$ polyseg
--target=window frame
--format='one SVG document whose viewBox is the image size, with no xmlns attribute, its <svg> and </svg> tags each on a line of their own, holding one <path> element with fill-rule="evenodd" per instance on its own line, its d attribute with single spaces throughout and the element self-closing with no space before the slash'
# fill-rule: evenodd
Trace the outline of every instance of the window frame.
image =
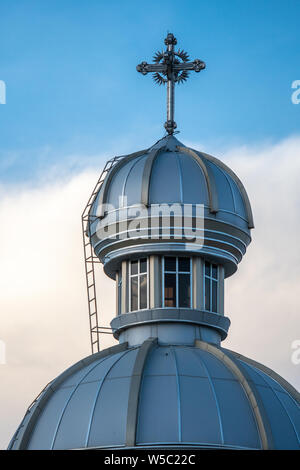
<svg viewBox="0 0 300 470">
<path fill-rule="evenodd" d="M 174 308 L 172 309 L 184 308 L 193 309 L 193 273 L 192 256 L 170 256 L 163 256 L 162 259 L 162 308 Z M 176 306 L 174 307 L 165 306 L 165 274 L 176 274 Z M 179 307 L 179 274 L 189 274 L 190 286 L 190 307 Z M 165 271 L 165 258 L 171 257 L 176 259 L 176 271 Z M 179 271 L 178 267 L 179 261 L 178 263 L 179 258 L 188 258 L 190 263 L 190 268 L 189 272 L 187 271 Z"/>
<path fill-rule="evenodd" d="M 141 310 L 145 310 L 149 309 L 149 257 L 143 257 L 136 260 L 130 260 L 129 263 L 129 290 L 128 288 L 129 296 L 129 303 L 128 301 L 129 307 L 129 313 Z M 134 276 L 138 279 L 138 289 L 137 287 L 138 293 L 138 306 L 137 310 L 132 310 L 131 305 L 132 301 L 131 292 L 131 281 Z M 144 308 L 140 308 L 140 280 L 141 276 L 146 274 L 146 279 L 147 279 L 146 283 L 147 287 L 146 302 L 146 307 Z M 139 262 L 138 263 L 138 271 L 135 275 L 131 273 L 132 267 L 132 262 L 134 262 L 135 261 Z M 140 264 L 141 260 L 143 260 L 146 259 L 146 271 L 141 273 L 140 270 Z"/>
<path fill-rule="evenodd" d="M 220 278 L 219 265 L 208 260 L 204 260 L 203 265 L 203 307 L 204 311 L 214 313 L 218 313 L 219 309 L 219 284 Z M 217 288 L 216 289 L 216 311 L 212 310 L 213 301 L 212 290 L 213 281 L 216 281 Z M 206 308 L 206 282 L 207 278 L 209 281 L 209 302 L 210 308 L 208 311 Z M 214 277 L 212 273 L 213 271 L 212 267 L 213 265 L 217 267 L 217 277 Z M 208 276 L 206 273 L 206 263 L 209 263 L 210 267 L 210 272 Z"/>
</svg>

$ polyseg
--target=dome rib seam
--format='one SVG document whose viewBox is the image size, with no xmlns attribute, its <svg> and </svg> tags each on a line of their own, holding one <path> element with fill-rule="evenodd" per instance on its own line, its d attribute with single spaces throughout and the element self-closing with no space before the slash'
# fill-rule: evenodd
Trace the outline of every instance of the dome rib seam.
<svg viewBox="0 0 300 470">
<path fill-rule="evenodd" d="M 134 167 L 139 163 L 141 159 L 138 156 L 135 161 L 133 160 L 125 178 L 124 181 L 122 189 L 122 209 L 124 206 L 124 200 L 126 189 L 127 183 L 130 175 Z"/>
<path fill-rule="evenodd" d="M 300 440 L 299 435 L 296 428 L 293 420 L 290 415 L 290 414 L 281 398 L 279 396 L 277 392 L 274 388 L 270 386 L 264 377 L 262 373 L 262 371 L 258 370 L 258 373 L 259 375 L 269 388 L 271 388 L 272 392 L 275 396 L 278 401 L 286 414 L 292 426 L 296 436 L 298 443 L 300 443 Z"/>
<path fill-rule="evenodd" d="M 182 441 L 182 423 L 181 402 L 181 398 L 180 383 L 178 367 L 176 352 L 172 346 L 170 348 L 173 358 L 175 366 L 176 383 L 177 395 L 177 403 L 178 423 L 178 440 L 180 444 Z"/>
<path fill-rule="evenodd" d="M 236 184 L 241 194 L 245 207 L 248 220 L 248 228 L 253 230 L 254 226 L 254 221 L 251 206 L 248 195 L 243 184 L 236 174 L 225 164 L 220 160 L 208 154 L 201 152 L 195 151 L 199 156 L 203 155 L 205 158 L 213 163 L 218 167 L 221 168 L 230 175 Z"/>
<path fill-rule="evenodd" d="M 69 396 L 64 405 L 62 410 L 56 427 L 54 433 L 51 444 L 51 450 L 53 450 L 62 421 L 67 408 L 71 400 L 78 388 L 82 383 L 87 376 L 97 367 L 103 362 L 105 361 L 106 357 L 103 357 L 100 362 L 96 362 L 96 364 L 84 374 L 84 376 L 80 379 L 72 389 L 70 392 Z M 129 352 L 129 350 L 127 351 L 123 351 L 123 353 L 119 358 L 114 361 L 113 365 L 125 354 Z M 107 373 L 111 370 L 112 366 L 111 367 Z M 107 374 L 105 374 L 104 378 L 105 380 L 105 378 Z M 101 381 L 101 385 L 102 387 L 102 383 Z"/>
<path fill-rule="evenodd" d="M 90 438 L 91 430 L 94 418 L 95 411 L 98 400 L 104 383 L 107 378 L 108 375 L 117 362 L 122 359 L 125 355 L 129 353 L 131 350 L 125 350 L 122 355 L 113 362 L 113 363 L 109 368 L 101 380 L 95 397 L 94 402 L 90 416 L 89 423 L 86 436 L 85 442 L 85 446 L 88 447 L 88 443 Z"/>
<path fill-rule="evenodd" d="M 144 165 L 144 168 L 142 177 L 141 200 L 141 202 L 144 206 L 149 207 L 149 199 L 150 191 L 151 177 L 153 169 L 153 165 L 154 165 L 156 159 L 161 152 L 167 150 L 165 146 L 162 147 L 157 149 L 152 149 L 148 156 Z"/>
<path fill-rule="evenodd" d="M 224 348 L 222 349 L 232 355 L 236 358 L 258 369 L 279 383 L 283 389 L 287 391 L 292 397 L 295 401 L 298 406 L 300 402 L 300 393 L 288 382 L 282 377 L 274 371 L 268 367 L 262 364 L 258 363 L 258 362 L 243 355 L 234 351 Z"/>
<path fill-rule="evenodd" d="M 27 410 L 21 423 L 13 438 L 13 440 L 9 445 L 9 449 L 25 450 L 31 437 L 31 433 L 43 408 L 52 395 L 65 380 L 82 367 L 86 366 L 99 359 L 104 358 L 112 354 L 116 354 L 127 349 L 129 344 L 126 342 L 108 348 L 97 353 L 90 355 L 74 364 L 47 385 L 32 403 Z"/>
<path fill-rule="evenodd" d="M 205 163 L 201 156 L 191 149 L 186 147 L 177 146 L 178 150 L 186 154 L 191 156 L 198 164 L 203 171 L 207 186 L 209 203 L 209 209 L 211 213 L 218 213 L 218 196 L 216 188 L 215 180 L 211 170 Z"/>
<path fill-rule="evenodd" d="M 177 153 L 177 152 L 175 153 L 177 165 L 179 177 L 179 181 L 180 197 L 180 204 L 184 204 L 184 197 L 183 184 L 183 180 L 182 167 L 181 162 Z"/>
<path fill-rule="evenodd" d="M 262 449 L 266 450 L 270 448 L 269 445 L 267 434 L 261 412 L 257 402 L 255 394 L 252 389 L 250 384 L 246 377 L 236 363 L 221 349 L 216 347 L 209 343 L 203 341 L 197 340 L 195 342 L 195 346 L 212 354 L 223 362 L 231 371 L 235 376 L 242 387 L 247 397 L 249 403 L 253 412 L 256 422 L 257 428 L 261 443 Z"/>
<path fill-rule="evenodd" d="M 99 198 L 99 202 L 98 204 L 100 209 L 99 213 L 99 217 L 102 218 L 105 216 L 104 206 L 107 202 L 107 197 L 110 186 L 112 179 L 116 172 L 120 170 L 123 166 L 126 163 L 132 159 L 136 158 L 145 154 L 148 152 L 148 148 L 143 150 L 139 151 L 129 155 L 125 156 L 116 163 L 110 170 L 103 182 L 99 190 L 101 192 Z"/>
<path fill-rule="evenodd" d="M 232 199 L 233 203 L 234 211 L 233 211 L 237 216 L 237 208 L 236 199 L 234 193 L 233 186 L 232 188 L 232 183 L 229 178 L 227 173 L 226 173 L 222 167 L 218 167 L 219 171 L 223 174 L 229 186 Z M 248 220 L 247 221 L 248 223 Z"/>
<path fill-rule="evenodd" d="M 145 365 L 148 355 L 152 349 L 157 343 L 157 338 L 149 338 L 143 342 L 138 351 L 135 361 L 131 378 L 129 391 L 127 413 L 126 429 L 125 444 L 126 447 L 134 447 L 136 444 L 136 439 L 138 420 L 138 414 L 140 397 L 140 393 L 142 381 L 143 374 Z"/>
<path fill-rule="evenodd" d="M 224 433 L 222 419 L 221 413 L 220 411 L 219 400 L 218 400 L 214 385 L 213 386 L 212 378 L 205 363 L 204 363 L 203 359 L 199 359 L 201 358 L 193 351 L 199 362 L 200 362 L 204 369 L 208 380 L 215 400 L 217 411 L 219 423 L 221 440 L 221 445 L 225 446 Z"/>
</svg>

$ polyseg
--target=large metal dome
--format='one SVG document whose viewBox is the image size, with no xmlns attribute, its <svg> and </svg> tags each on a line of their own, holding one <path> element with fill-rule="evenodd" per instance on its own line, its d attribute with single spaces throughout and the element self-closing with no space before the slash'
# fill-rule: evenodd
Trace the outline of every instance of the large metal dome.
<svg viewBox="0 0 300 470">
<path fill-rule="evenodd" d="M 195 347 L 182 345 L 158 345 L 157 340 L 149 339 L 139 346 L 128 348 L 126 343 L 114 347 L 88 357 L 73 366 L 48 385 L 28 411 L 10 444 L 10 449 L 61 449 L 155 447 L 176 447 L 255 449 L 297 449 L 299 445 L 299 394 L 282 378 L 266 367 L 228 350 L 202 341 L 196 341 Z"/>
<path fill-rule="evenodd" d="M 235 270 L 251 240 L 250 231 L 254 226 L 250 203 L 244 186 L 232 170 L 216 158 L 185 146 L 172 135 L 160 139 L 153 147 L 120 158 L 108 173 L 94 201 L 90 211 L 90 234 L 95 253 L 103 263 L 106 274 L 113 277 L 116 264 L 115 256 L 122 257 L 122 253 L 116 250 L 126 245 L 126 257 L 137 239 L 129 233 L 128 227 L 117 230 L 116 237 L 120 234 L 120 244 L 103 235 L 103 227 L 115 222 L 117 213 L 118 221 L 130 220 L 130 211 L 134 208 L 148 211 L 148 218 L 155 206 L 165 204 L 187 206 L 203 205 L 204 233 L 199 233 L 194 244 L 184 247 L 192 252 L 219 256 L 225 263 L 226 276 L 232 274 Z M 162 250 L 176 250 L 182 247 L 157 244 L 150 249 L 153 253 Z M 141 244 L 146 243 L 149 253 L 149 233 L 145 231 L 144 242 L 142 231 L 138 243 L 141 252 Z M 111 253 L 111 246 L 115 254 Z M 132 255 L 136 254 L 133 248 Z"/>
</svg>

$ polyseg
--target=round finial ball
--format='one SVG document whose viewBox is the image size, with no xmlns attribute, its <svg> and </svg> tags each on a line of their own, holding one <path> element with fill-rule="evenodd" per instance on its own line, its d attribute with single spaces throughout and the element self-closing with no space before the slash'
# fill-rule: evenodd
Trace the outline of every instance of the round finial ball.
<svg viewBox="0 0 300 470">
<path fill-rule="evenodd" d="M 164 126 L 166 130 L 169 133 L 167 134 L 172 134 L 177 127 L 177 125 L 175 121 L 169 120 L 165 122 Z"/>
<path fill-rule="evenodd" d="M 168 33 L 168 34 L 164 42 L 165 42 L 165 45 L 175 45 L 177 44 L 177 40 L 176 39 L 172 33 Z"/>
</svg>

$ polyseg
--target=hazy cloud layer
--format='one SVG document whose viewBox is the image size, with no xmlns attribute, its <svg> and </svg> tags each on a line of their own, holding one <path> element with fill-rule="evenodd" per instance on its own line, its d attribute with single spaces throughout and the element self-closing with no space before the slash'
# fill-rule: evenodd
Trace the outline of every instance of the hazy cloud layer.
<svg viewBox="0 0 300 470">
<path fill-rule="evenodd" d="M 89 335 L 82 247 L 80 215 L 98 176 L 98 171 L 90 170 L 73 176 L 46 180 L 38 187 L 1 187 L 0 215 L 2 223 L 0 238 L 1 271 L 0 276 L 1 308 L 0 337 L 6 344 L 7 365 L 0 365 L 1 388 L 0 393 L 0 448 L 5 447 L 30 403 L 45 385 L 63 370 L 82 357 L 90 354 Z M 293 137 L 277 144 L 250 148 L 236 148 L 221 157 L 239 176 L 245 184 L 252 204 L 256 228 L 253 232 L 253 241 L 237 273 L 226 282 L 225 314 L 232 320 L 229 338 L 222 344 L 268 365 L 297 387 L 300 383 L 300 365 L 294 365 L 291 360 L 291 343 L 300 338 L 299 319 L 300 254 L 298 243 L 300 230 L 299 214 L 300 202 L 300 137 Z M 100 305 L 103 312 L 101 324 L 106 326 L 115 313 L 114 283 L 101 274 Z M 114 342 L 107 334 L 102 341 L 103 348 Z"/>
</svg>

